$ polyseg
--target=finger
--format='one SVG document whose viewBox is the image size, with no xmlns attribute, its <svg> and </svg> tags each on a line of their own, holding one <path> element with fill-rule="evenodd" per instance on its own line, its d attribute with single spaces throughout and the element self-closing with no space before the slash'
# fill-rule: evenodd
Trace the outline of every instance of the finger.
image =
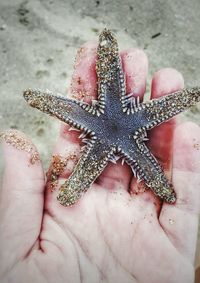
<svg viewBox="0 0 200 283">
<path fill-rule="evenodd" d="M 90 103 L 92 99 L 93 99 L 97 97 L 97 80 L 96 71 L 97 47 L 97 43 L 95 42 L 87 42 L 79 48 L 76 58 L 72 78 L 70 89 L 70 93 L 74 99 L 83 99 L 85 102 Z"/>
<path fill-rule="evenodd" d="M 125 75 L 126 83 L 126 89 L 127 93 L 133 93 L 133 96 L 137 97 L 138 95 L 140 98 L 140 100 L 142 100 L 146 89 L 146 82 L 148 71 L 148 59 L 146 55 L 142 50 L 132 48 L 121 52 L 122 63 Z"/>
<path fill-rule="evenodd" d="M 3 258 L 13 262 L 20 258 L 24 258 L 30 251 L 36 242 L 40 233 L 43 211 L 43 202 L 44 176 L 42 167 L 38 153 L 33 144 L 20 132 L 11 130 L 1 134 L 1 138 L 3 141 L 3 156 L 5 163 L 5 169 L 1 193 L 0 207 L 1 229 L 0 235 L 1 255 Z M 1 261 L 2 264 L 5 261 Z"/>
<path fill-rule="evenodd" d="M 170 170 L 171 157 L 172 151 L 172 147 L 173 133 L 176 123 L 176 119 L 174 118 L 167 122 L 166 122 L 152 130 L 150 133 L 150 139 L 149 146 L 156 157 L 159 160 L 166 171 Z M 184 81 L 182 75 L 176 70 L 171 68 L 167 68 L 159 71 L 154 75 L 152 82 L 151 99 L 158 98 L 181 89 L 184 87 Z"/>
<path fill-rule="evenodd" d="M 96 86 L 96 80 L 97 80 L 95 68 L 97 54 L 96 56 L 97 43 L 93 42 L 89 42 L 81 46 L 77 53 L 77 56 L 75 62 L 74 70 L 71 83 L 69 96 L 76 99 L 83 99 L 85 102 L 89 103 L 95 98 L 97 93 Z M 80 132 L 74 131 L 69 131 L 70 126 L 62 123 L 59 139 L 55 149 L 55 154 L 63 156 L 68 156 L 75 153 L 75 152 L 79 154 L 81 142 L 79 138 Z M 68 171 L 67 176 L 70 175 Z"/>
<path fill-rule="evenodd" d="M 170 169 L 172 149 L 172 143 L 173 133 L 175 125 L 175 119 L 173 119 L 168 122 L 164 123 L 152 130 L 149 134 L 149 141 L 147 144 L 153 154 L 158 160 L 162 166 L 168 178 L 170 178 Z M 179 89 L 183 88 L 183 84 L 184 84 L 182 75 L 174 69 L 168 68 L 167 69 L 163 69 L 157 72 L 153 77 L 152 82 L 151 99 L 158 98 L 162 96 L 166 95 Z M 150 202 L 154 203 L 153 209 L 155 208 L 158 214 L 159 214 L 161 202 L 149 189 L 147 190 L 146 186 L 142 183 L 137 184 L 135 180 L 133 180 L 131 186 L 132 192 L 136 193 L 137 197 L 142 197 L 145 203 Z"/>
<path fill-rule="evenodd" d="M 82 99 L 86 102 L 89 103 L 96 98 L 97 94 L 97 81 L 96 70 L 95 70 L 97 54 L 96 55 L 97 43 L 93 42 L 86 43 L 78 50 L 71 82 L 70 93 L 71 96 L 76 99 Z M 60 139 L 56 147 L 55 152 L 60 153 L 60 147 L 63 152 L 63 149 L 71 150 L 71 148 L 74 149 L 74 143 L 76 150 L 80 149 L 80 139 L 78 138 L 81 132 L 73 131 L 68 132 L 69 126 L 63 124 L 61 128 L 60 135 Z M 79 147 L 76 147 L 78 143 Z"/>
<path fill-rule="evenodd" d="M 173 171 L 172 180 L 177 196 L 177 202 L 173 205 L 163 204 L 159 220 L 161 225 L 171 241 L 178 250 L 193 262 L 195 253 L 198 224 L 198 215 L 200 211 L 200 129 L 197 125 L 188 122 L 179 126 L 175 131 L 173 149 Z"/>
</svg>

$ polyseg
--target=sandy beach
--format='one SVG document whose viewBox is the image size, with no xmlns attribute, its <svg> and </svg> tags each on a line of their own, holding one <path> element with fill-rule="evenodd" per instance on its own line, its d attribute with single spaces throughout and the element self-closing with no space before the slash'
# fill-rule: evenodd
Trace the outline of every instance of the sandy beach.
<svg viewBox="0 0 200 283">
<path fill-rule="evenodd" d="M 105 27 L 112 29 L 118 38 L 120 49 L 133 47 L 144 49 L 149 58 L 149 71 L 147 85 L 147 94 L 150 90 L 152 75 L 159 69 L 169 67 L 175 68 L 183 74 L 186 86 L 200 86 L 200 53 L 199 49 L 200 43 L 200 19 L 199 15 L 200 7 L 200 0 L 167 1 L 157 0 L 134 1 L 136 0 L 115 1 L 63 0 L 54 1 L 50 0 L 9 0 L 0 0 L 0 126 L 0 131 L 11 128 L 21 130 L 30 137 L 39 150 L 46 169 L 56 141 L 60 125 L 58 121 L 28 107 L 22 96 L 22 91 L 27 88 L 34 88 L 49 89 L 55 92 L 66 94 L 70 85 L 70 78 L 72 74 L 74 61 L 77 50 L 84 42 L 97 39 L 99 32 Z M 196 106 L 179 117 L 180 121 L 192 121 L 200 125 L 200 106 Z M 200 267 L 200 227 L 196 261 L 196 267 Z M 0 176 L 2 173 L 2 161 L 0 157 Z"/>
</svg>

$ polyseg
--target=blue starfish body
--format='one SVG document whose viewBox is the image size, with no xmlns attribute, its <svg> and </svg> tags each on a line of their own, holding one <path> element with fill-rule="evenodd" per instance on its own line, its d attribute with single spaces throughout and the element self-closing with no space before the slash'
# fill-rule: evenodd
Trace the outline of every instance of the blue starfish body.
<svg viewBox="0 0 200 283">
<path fill-rule="evenodd" d="M 194 88 L 181 90 L 158 99 L 151 100 L 143 103 L 131 95 L 126 95 L 125 79 L 118 50 L 117 42 L 115 38 L 109 30 L 105 29 L 99 36 L 99 43 L 97 51 L 97 55 L 96 69 L 98 81 L 98 102 L 93 106 L 80 101 L 71 100 L 64 97 L 45 92 L 30 90 L 24 91 L 24 97 L 31 106 L 37 108 L 42 111 L 56 117 L 77 129 L 82 130 L 85 137 L 83 140 L 86 144 L 85 148 L 80 158 L 71 175 L 60 188 L 58 199 L 62 205 L 67 206 L 74 204 L 90 186 L 105 168 L 109 161 L 114 161 L 121 156 L 129 166 L 130 165 L 136 177 L 144 181 L 147 186 L 152 189 L 155 194 L 165 201 L 171 203 L 175 202 L 176 198 L 172 185 L 165 176 L 159 164 L 145 144 L 147 131 L 164 122 L 193 105 L 200 101 L 200 88 Z"/>
</svg>

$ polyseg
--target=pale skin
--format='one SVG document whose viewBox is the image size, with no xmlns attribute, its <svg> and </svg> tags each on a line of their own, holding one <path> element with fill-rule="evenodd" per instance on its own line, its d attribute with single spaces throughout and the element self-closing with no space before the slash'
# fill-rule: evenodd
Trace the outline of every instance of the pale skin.
<svg viewBox="0 0 200 283">
<path fill-rule="evenodd" d="M 71 207 L 62 207 L 56 199 L 57 191 L 51 192 L 45 188 L 45 182 L 44 173 L 40 162 L 30 165 L 30 154 L 3 142 L 3 157 L 5 161 L 5 167 L 1 191 L 0 210 L 1 231 L 0 236 L 0 283 L 7 283 L 44 282 L 61 283 L 65 282 L 72 283 L 118 282 L 129 283 L 189 283 L 194 281 L 194 262 L 200 204 L 200 146 L 200 127 L 190 122 L 178 125 L 174 119 L 149 133 L 150 141 L 148 145 L 163 165 L 168 176 L 172 180 L 177 196 L 177 202 L 172 205 L 160 202 L 149 190 L 135 194 L 138 189 L 138 184 L 134 178 L 128 166 L 118 163 L 107 168 L 79 202 Z M 83 47 L 78 59 L 73 77 L 71 91 L 79 90 L 88 92 L 87 102 L 96 96 L 95 53 L 96 43 L 87 43 Z M 128 92 L 134 91 L 134 95 L 143 97 L 145 91 L 148 68 L 147 56 L 140 50 L 130 49 L 121 53 Z M 162 69 L 153 75 L 151 90 L 151 99 L 183 88 L 183 79 L 181 74 L 173 69 Z M 67 132 L 67 126 L 62 126 L 55 153 L 65 155 L 80 149 L 80 141 L 76 132 Z M 66 170 L 60 178 L 60 183 L 69 175 L 71 171 Z"/>
</svg>

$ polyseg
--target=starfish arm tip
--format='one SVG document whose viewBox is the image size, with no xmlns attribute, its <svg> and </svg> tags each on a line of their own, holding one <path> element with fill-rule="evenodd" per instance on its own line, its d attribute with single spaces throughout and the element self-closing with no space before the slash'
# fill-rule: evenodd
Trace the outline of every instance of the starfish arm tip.
<svg viewBox="0 0 200 283">
<path fill-rule="evenodd" d="M 57 197 L 57 199 L 60 203 L 62 205 L 68 207 L 66 206 L 71 206 L 73 205 L 80 199 L 81 195 L 82 194 L 78 193 L 74 190 L 69 187 L 66 187 L 65 184 L 60 188 L 60 191 Z"/>
</svg>

